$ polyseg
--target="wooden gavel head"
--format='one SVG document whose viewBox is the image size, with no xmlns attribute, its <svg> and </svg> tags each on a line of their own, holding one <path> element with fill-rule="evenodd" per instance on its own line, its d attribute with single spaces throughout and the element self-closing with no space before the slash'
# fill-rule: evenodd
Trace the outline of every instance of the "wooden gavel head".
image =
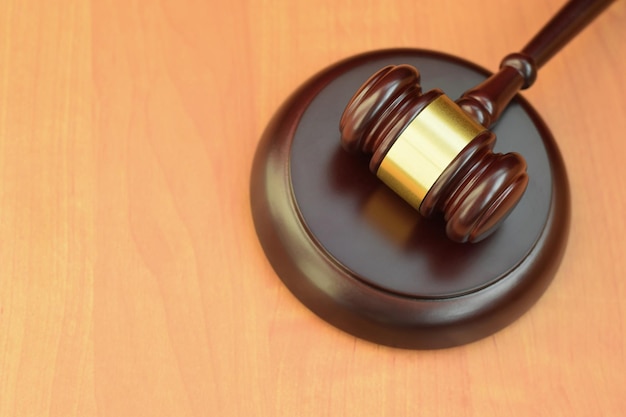
<svg viewBox="0 0 626 417">
<path fill-rule="evenodd" d="M 424 216 L 429 217 L 436 211 L 443 211 L 448 237 L 457 242 L 478 242 L 492 233 L 512 211 L 525 191 L 528 181 L 525 159 L 515 153 L 499 154 L 492 151 L 496 139 L 495 134 L 476 120 L 440 90 L 435 89 L 422 94 L 419 73 L 414 67 L 406 65 L 384 67 L 366 81 L 350 101 L 341 118 L 340 126 L 342 146 L 347 150 L 371 155 L 369 167 L 380 179 Z"/>
</svg>

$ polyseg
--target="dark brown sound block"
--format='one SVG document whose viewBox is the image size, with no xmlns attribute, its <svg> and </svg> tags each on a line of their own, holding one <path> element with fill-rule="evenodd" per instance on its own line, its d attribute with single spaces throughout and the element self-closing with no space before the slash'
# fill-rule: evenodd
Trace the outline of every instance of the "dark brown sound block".
<svg viewBox="0 0 626 417">
<path fill-rule="evenodd" d="M 369 172 L 366 158 L 346 153 L 340 146 L 339 121 L 345 106 L 362 83 L 380 68 L 390 64 L 411 64 L 421 71 L 424 92 L 437 86 L 455 99 L 488 76 L 489 72 L 469 62 L 445 54 L 413 49 L 379 51 L 357 56 L 336 64 L 313 77 L 291 96 L 272 119 L 258 146 L 251 175 L 251 205 L 256 230 L 266 254 L 279 277 L 299 300 L 327 322 L 351 334 L 376 343 L 405 348 L 444 348 L 471 342 L 496 332 L 522 315 L 542 294 L 554 276 L 566 244 L 570 213 L 569 190 L 563 162 L 552 136 L 533 108 L 521 96 L 514 99 L 494 130 L 498 138 L 495 150 L 499 152 L 517 151 L 526 158 L 530 180 L 526 193 L 517 207 L 496 233 L 478 244 L 458 244 L 446 239 L 443 219 L 424 219 Z"/>
</svg>

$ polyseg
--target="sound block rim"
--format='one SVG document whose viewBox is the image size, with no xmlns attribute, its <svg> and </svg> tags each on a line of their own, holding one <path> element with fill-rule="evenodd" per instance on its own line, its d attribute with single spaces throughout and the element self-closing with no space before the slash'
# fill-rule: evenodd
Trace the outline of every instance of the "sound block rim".
<svg viewBox="0 0 626 417">
<path fill-rule="evenodd" d="M 406 54 L 455 62 L 488 76 L 488 71 L 470 62 L 448 54 L 416 49 L 393 49 L 372 52 L 349 58 L 318 73 L 293 94 L 277 112 L 266 129 L 258 146 L 251 173 L 250 194 L 253 219 L 259 239 L 269 260 L 279 277 L 296 297 L 317 315 L 333 325 L 355 336 L 377 343 L 396 347 L 418 349 L 446 348 L 472 342 L 494 333 L 514 321 L 532 306 L 549 285 L 557 269 L 566 245 L 570 214 L 569 189 L 564 165 L 557 147 L 548 129 L 533 108 L 521 97 L 516 98 L 540 133 L 549 160 L 553 183 L 549 212 L 542 232 L 528 254 L 513 268 L 496 281 L 471 293 L 434 299 L 403 295 L 367 283 L 333 256 L 318 240 L 306 223 L 295 197 L 291 175 L 291 146 L 302 116 L 312 101 L 334 79 L 347 70 L 374 60 Z"/>
</svg>

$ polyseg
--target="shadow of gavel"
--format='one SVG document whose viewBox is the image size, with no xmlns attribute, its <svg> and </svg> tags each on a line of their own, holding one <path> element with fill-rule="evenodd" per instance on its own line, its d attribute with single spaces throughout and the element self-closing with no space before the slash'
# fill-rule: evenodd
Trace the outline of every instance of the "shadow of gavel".
<svg viewBox="0 0 626 417">
<path fill-rule="evenodd" d="M 528 183 L 525 159 L 517 153 L 493 153 L 496 137 L 490 129 L 518 92 L 531 86 L 536 79 L 538 70 L 614 0 L 571 0 L 561 9 L 520 52 L 507 55 L 501 62 L 499 71 L 454 101 L 437 89 L 422 93 L 418 69 L 408 65 L 387 66 L 376 73 L 365 82 L 349 102 L 341 118 L 340 126 L 342 146 L 350 152 L 362 152 L 371 156 L 369 167 L 383 182 L 427 218 L 437 211 L 443 212 L 447 237 L 458 242 L 477 242 L 489 236 L 509 215 L 523 195 Z"/>
</svg>

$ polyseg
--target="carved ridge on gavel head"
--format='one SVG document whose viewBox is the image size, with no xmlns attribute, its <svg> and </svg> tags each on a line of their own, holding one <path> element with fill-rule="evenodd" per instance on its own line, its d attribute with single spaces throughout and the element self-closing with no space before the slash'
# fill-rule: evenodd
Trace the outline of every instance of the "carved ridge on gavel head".
<svg viewBox="0 0 626 417">
<path fill-rule="evenodd" d="M 342 145 L 348 151 L 365 153 L 371 156 L 369 168 L 388 186 L 426 217 L 437 211 L 443 211 L 448 237 L 457 242 L 477 242 L 490 235 L 515 207 L 527 187 L 528 179 L 525 160 L 516 153 L 501 154 L 492 152 L 496 137 L 487 127 L 496 120 L 502 110 L 519 89 L 531 85 L 536 73 L 531 61 L 509 56 L 504 60 L 500 72 L 476 88 L 465 93 L 457 105 L 438 88 L 422 94 L 419 71 L 408 65 L 390 66 L 383 68 L 366 81 L 350 101 L 342 115 L 340 126 Z"/>
</svg>

